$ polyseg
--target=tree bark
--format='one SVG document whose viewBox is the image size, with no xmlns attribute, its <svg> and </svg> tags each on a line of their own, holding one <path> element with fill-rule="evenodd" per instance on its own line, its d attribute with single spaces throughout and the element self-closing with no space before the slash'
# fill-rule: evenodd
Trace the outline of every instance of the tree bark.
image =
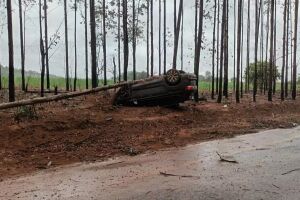
<svg viewBox="0 0 300 200">
<path fill-rule="evenodd" d="M 75 66 L 74 82 L 74 91 L 76 91 L 77 87 L 77 0 L 74 0 L 74 56 L 75 64 L 74 68 Z"/>
<path fill-rule="evenodd" d="M 102 10 L 103 26 L 103 63 L 104 79 L 104 85 L 107 85 L 107 59 L 106 42 L 106 1 L 104 0 L 102 2 L 103 6 L 102 4 Z"/>
<path fill-rule="evenodd" d="M 128 15 L 127 10 L 128 12 L 127 5 L 127 0 L 123 0 L 123 32 L 124 38 L 123 42 L 124 50 L 123 49 L 124 57 L 124 81 L 127 81 L 128 65 L 129 50 L 128 43 L 128 26 L 127 28 Z"/>
<path fill-rule="evenodd" d="M 298 17 L 299 1 L 297 0 L 295 2 L 295 13 L 294 30 L 294 43 L 293 66 L 293 79 L 292 96 L 293 100 L 295 100 L 296 99 L 297 91 L 296 92 L 297 88 L 297 48 L 298 26 Z"/>
<path fill-rule="evenodd" d="M 22 0 L 19 0 L 19 17 L 20 33 L 20 42 L 21 58 L 21 83 L 22 91 L 25 91 L 25 64 L 24 47 L 24 43 L 23 26 L 23 16 L 22 18 L 23 13 L 22 4 Z"/>
<path fill-rule="evenodd" d="M 40 42 L 40 46 L 41 62 L 41 83 L 40 88 L 41 92 L 40 94 L 42 98 L 44 95 L 44 83 L 45 67 L 45 48 L 43 38 L 42 21 L 42 5 L 41 0 L 39 0 L 39 22 Z"/>
<path fill-rule="evenodd" d="M 273 57 L 274 53 L 273 51 L 274 41 L 273 43 L 274 37 L 274 0 L 271 0 L 271 17 L 270 22 L 271 26 L 270 33 L 270 50 L 269 67 L 269 78 L 268 83 L 269 81 L 268 88 L 268 101 L 272 101 L 273 91 L 273 87 L 272 89 L 273 83 L 273 66 L 274 62 Z"/>
<path fill-rule="evenodd" d="M 242 19 L 242 0 L 238 0 L 238 22 L 237 29 L 238 27 L 237 34 L 237 66 L 236 64 L 237 69 L 237 73 L 236 90 L 236 102 L 239 103 L 240 103 L 240 70 L 241 56 L 240 52 L 241 46 L 241 37 Z"/>
<path fill-rule="evenodd" d="M 199 72 L 200 60 L 200 56 L 202 45 L 203 26 L 204 9 L 204 5 L 203 1 L 205 0 L 200 0 L 199 9 L 199 15 L 198 32 L 197 40 L 196 57 L 196 63 L 195 67 L 194 72 L 197 78 L 196 83 L 197 88 L 197 92 L 195 94 L 195 99 L 198 103 L 199 99 Z M 184 0 L 181 0 L 181 4 L 180 9 L 184 9 L 181 7 L 183 7 L 182 2 Z M 180 15 L 180 12 L 179 13 Z"/>
<path fill-rule="evenodd" d="M 153 0 L 150 0 L 150 15 L 151 21 L 150 26 L 151 32 L 150 30 L 151 42 L 151 59 L 150 57 L 151 65 L 150 63 L 151 67 L 151 76 L 155 75 L 154 74 L 154 28 L 153 13 Z"/>
<path fill-rule="evenodd" d="M 216 22 L 217 6 L 217 0 L 214 0 L 214 17 L 213 34 L 213 41 L 212 58 L 212 83 L 211 98 L 214 99 L 215 99 L 215 51 L 216 35 L 215 37 L 216 31 Z"/>
<path fill-rule="evenodd" d="M 48 10 L 47 0 L 44 0 L 44 24 L 45 40 L 45 61 L 46 67 L 45 65 L 46 69 L 45 68 L 46 72 L 46 86 L 49 91 L 50 88 L 50 80 L 49 63 L 49 53 L 48 36 L 48 17 L 47 8 Z"/>
<path fill-rule="evenodd" d="M 118 64 L 119 78 L 119 82 L 121 82 L 121 2 L 122 1 L 118 0 Z"/>
<path fill-rule="evenodd" d="M 167 13 L 166 0 L 164 0 L 164 67 L 163 65 L 164 69 L 164 74 L 166 74 L 166 68 L 167 54 L 166 56 L 167 52 L 166 54 L 167 48 L 167 26 L 166 17 Z"/>
<path fill-rule="evenodd" d="M 85 23 L 84 21 L 85 29 L 85 77 L 86 75 L 85 79 L 86 79 L 85 81 L 86 89 L 90 88 L 89 87 L 89 74 L 88 76 L 89 70 L 88 71 L 89 66 L 88 65 L 89 63 L 88 58 L 89 60 L 88 51 L 88 30 L 87 13 L 87 0 L 85 0 L 84 3 L 84 9 Z"/>
<path fill-rule="evenodd" d="M 68 91 L 70 90 L 69 75 L 69 60 L 68 56 L 69 58 L 68 47 L 68 25 L 67 8 L 67 0 L 64 0 L 64 12 L 65 28 L 65 51 L 66 67 L 65 65 L 66 69 L 66 90 Z"/>
<path fill-rule="evenodd" d="M 221 43 L 220 60 L 219 78 L 219 86 L 218 97 L 217 102 L 220 103 L 222 102 L 223 92 L 223 78 L 224 60 L 224 51 L 226 32 L 226 20 L 227 4 L 227 0 L 224 0 L 223 2 L 222 17 L 222 21 L 221 26 L 222 24 L 221 33 Z"/>
<path fill-rule="evenodd" d="M 133 80 L 136 80 L 136 15 L 135 0 L 133 0 L 132 15 L 133 16 L 132 23 L 133 31 L 132 29 L 133 33 L 132 38 L 133 58 Z"/>
<path fill-rule="evenodd" d="M 284 3 L 284 9 L 283 22 L 284 20 L 283 29 L 283 35 L 282 56 L 282 62 L 281 79 L 281 100 L 283 101 L 285 99 L 285 95 L 284 90 L 285 92 L 284 86 L 285 80 L 284 82 L 285 74 L 285 69 L 286 59 L 285 61 L 286 55 L 285 56 L 286 48 L 286 38 L 287 16 L 287 0 L 285 0 Z"/>
<path fill-rule="evenodd" d="M 173 69 L 176 69 L 177 67 L 177 57 L 178 51 L 179 37 L 181 25 L 182 14 L 183 10 L 183 0 L 180 0 L 179 10 L 177 23 L 176 28 L 175 43 L 173 57 Z M 200 52 L 199 50 L 198 53 Z"/>
<path fill-rule="evenodd" d="M 14 71 L 14 61 L 13 36 L 12 16 L 12 11 L 11 0 L 7 0 L 6 8 L 7 10 L 7 18 L 8 36 L 8 42 L 9 60 L 9 101 L 11 102 L 15 101 L 15 94 Z"/>
<path fill-rule="evenodd" d="M 92 88 L 96 88 L 98 84 L 97 75 L 97 60 L 96 43 L 96 30 L 95 13 L 95 4 L 94 0 L 90 0 L 90 23 L 91 41 L 91 63 L 92 81 Z"/>
</svg>

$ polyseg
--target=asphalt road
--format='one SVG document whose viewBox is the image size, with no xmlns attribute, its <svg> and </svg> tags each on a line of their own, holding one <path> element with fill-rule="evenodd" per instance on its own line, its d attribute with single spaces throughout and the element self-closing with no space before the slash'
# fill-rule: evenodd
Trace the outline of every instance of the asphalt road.
<svg viewBox="0 0 300 200">
<path fill-rule="evenodd" d="M 89 164 L 79 164 L 45 171 L 28 176 L 7 180 L 0 182 L 0 199 L 61 199 L 65 200 L 74 199 L 84 200 L 91 199 L 170 199 L 227 199 L 231 200 L 238 199 L 279 199 L 296 200 L 300 199 L 300 128 L 286 130 L 274 130 L 223 140 L 207 142 L 178 149 L 173 149 L 131 157 L 123 157 L 105 162 Z M 218 154 L 224 159 L 222 163 Z"/>
</svg>

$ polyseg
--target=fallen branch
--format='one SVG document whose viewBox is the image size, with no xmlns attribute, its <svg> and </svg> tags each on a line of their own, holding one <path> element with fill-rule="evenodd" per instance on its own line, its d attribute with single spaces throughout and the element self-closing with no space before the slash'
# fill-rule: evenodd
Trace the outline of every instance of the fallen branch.
<svg viewBox="0 0 300 200">
<path fill-rule="evenodd" d="M 79 91 L 62 94 L 57 95 L 49 97 L 43 97 L 26 100 L 24 100 L 8 103 L 0 104 L 0 110 L 4 110 L 5 109 L 18 107 L 32 105 L 44 103 L 48 103 L 49 102 L 62 100 L 76 97 L 81 96 L 87 95 L 100 92 L 103 91 L 119 88 L 125 85 L 127 85 L 139 83 L 144 81 L 148 79 L 143 79 L 145 80 L 132 81 L 128 82 L 124 82 L 113 85 L 105 86 L 92 89 L 83 91 Z"/>
<path fill-rule="evenodd" d="M 235 160 L 230 158 L 227 158 L 219 154 L 219 152 L 216 152 L 220 159 L 220 162 L 225 162 L 237 164 L 239 163 Z"/>
<path fill-rule="evenodd" d="M 200 176 L 185 175 L 169 174 L 171 173 L 160 172 L 160 175 L 167 177 L 171 177 L 169 176 L 174 177 L 189 178 L 200 178 Z"/>
<path fill-rule="evenodd" d="M 282 175 L 286 175 L 292 173 L 293 172 L 300 171 L 300 168 L 296 168 L 298 169 L 291 170 L 282 174 Z"/>
</svg>

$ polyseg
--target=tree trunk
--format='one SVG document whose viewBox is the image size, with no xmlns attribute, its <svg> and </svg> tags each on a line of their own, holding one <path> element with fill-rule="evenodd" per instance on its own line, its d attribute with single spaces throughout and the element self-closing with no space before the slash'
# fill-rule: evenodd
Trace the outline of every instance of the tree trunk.
<svg viewBox="0 0 300 200">
<path fill-rule="evenodd" d="M 224 83 L 223 94 L 226 98 L 227 100 L 228 96 L 228 22 L 229 18 L 228 17 L 228 12 L 229 6 L 228 0 L 227 0 L 226 5 L 225 27 L 224 38 Z"/>
<path fill-rule="evenodd" d="M 173 69 L 176 69 L 177 63 L 178 46 L 179 42 L 179 37 L 181 25 L 182 14 L 183 10 L 183 0 L 180 0 L 179 10 L 178 14 L 178 18 L 176 28 L 175 43 L 173 57 Z M 198 53 L 200 52 L 199 50 Z"/>
<path fill-rule="evenodd" d="M 184 31 L 183 27 L 184 23 L 183 24 L 184 16 L 184 11 L 182 11 L 181 27 L 181 70 L 183 70 L 184 60 L 184 54 L 183 56 L 184 52 L 184 47 L 183 49 L 184 41 Z"/>
<path fill-rule="evenodd" d="M 22 91 L 25 91 L 25 64 L 24 47 L 24 43 L 23 26 L 23 19 L 22 14 L 23 16 L 22 5 L 22 0 L 19 0 L 19 17 L 20 33 L 20 42 L 21 58 L 21 83 Z"/>
<path fill-rule="evenodd" d="M 257 86 L 257 70 L 258 54 L 258 45 L 259 29 L 259 22 L 260 10 L 258 6 L 258 0 L 256 0 L 255 3 L 255 62 L 255 67 L 253 89 L 253 101 L 256 102 Z"/>
<path fill-rule="evenodd" d="M 151 1 L 147 0 L 147 77 L 151 76 L 150 75 L 150 71 L 149 60 L 149 38 L 150 22 L 150 2 Z"/>
<path fill-rule="evenodd" d="M 199 72 L 200 60 L 200 56 L 202 44 L 203 26 L 204 9 L 204 5 L 203 1 L 205 0 L 200 0 L 199 9 L 199 15 L 198 32 L 197 40 L 196 57 L 196 63 L 194 71 L 194 73 L 197 77 L 196 84 L 197 88 L 197 92 L 195 94 L 195 100 L 198 101 L 199 101 Z M 183 0 L 181 0 L 180 3 L 180 9 L 183 9 L 183 4 L 182 6 Z M 179 11 L 179 15 L 180 17 L 180 13 Z M 179 19 L 178 21 L 180 21 Z"/>
<path fill-rule="evenodd" d="M 159 0 L 159 45 L 158 49 L 159 63 L 159 75 L 161 75 L 161 0 Z"/>
<path fill-rule="evenodd" d="M 167 10 L 166 5 L 166 0 L 164 0 L 164 74 L 166 74 L 166 66 L 167 54 L 166 56 L 167 52 L 166 54 L 167 46 L 167 37 L 166 39 L 167 35 L 166 37 L 167 33 L 167 25 L 166 18 L 167 12 L 166 14 Z"/>
<path fill-rule="evenodd" d="M 277 56 L 276 58 L 277 48 L 276 50 L 277 46 L 277 24 L 276 26 L 277 18 L 277 4 L 276 0 L 275 0 L 274 5 L 275 3 L 274 8 L 274 21 L 275 19 L 274 26 L 274 38 L 273 43 L 274 41 L 273 56 L 273 95 L 275 95 L 276 89 L 276 74 L 277 70 L 276 63 Z"/>
<path fill-rule="evenodd" d="M 217 70 L 216 77 L 216 93 L 220 92 L 219 91 L 219 59 L 220 61 L 219 56 L 220 58 L 219 53 L 220 47 L 219 49 L 220 39 L 220 29 L 219 31 L 220 27 L 220 0 L 218 0 L 218 8 L 217 23 L 217 63 L 216 72 Z"/>
<path fill-rule="evenodd" d="M 197 45 L 198 29 L 198 6 L 199 0 L 195 0 L 195 12 L 194 27 L 194 55 L 195 53 L 194 58 L 194 69 L 198 68 L 197 67 Z"/>
<path fill-rule="evenodd" d="M 89 74 L 88 65 L 88 61 L 89 63 L 88 58 L 88 31 L 87 14 L 87 0 L 85 0 L 84 3 L 84 9 L 85 23 L 84 21 L 85 29 L 85 74 L 86 72 L 85 76 L 86 80 L 85 79 L 86 83 L 86 89 L 90 88 L 89 87 L 89 77 L 88 72 Z"/>
<path fill-rule="evenodd" d="M 65 65 L 66 69 L 66 90 L 68 91 L 70 90 L 69 75 L 69 61 L 68 56 L 69 58 L 68 51 L 68 26 L 67 9 L 67 0 L 64 0 L 64 12 L 65 28 L 65 51 L 66 67 Z"/>
<path fill-rule="evenodd" d="M 104 78 L 104 85 L 107 85 L 107 59 L 106 42 L 106 2 L 107 1 L 103 0 L 102 5 L 103 3 L 102 7 L 103 11 L 102 9 L 103 27 L 103 62 Z"/>
<path fill-rule="evenodd" d="M 120 0 L 118 0 L 118 64 L 119 78 L 119 82 L 121 82 L 121 4 Z"/>
<path fill-rule="evenodd" d="M 273 66 L 274 62 L 273 57 L 274 52 L 273 51 L 274 41 L 273 43 L 274 37 L 274 0 L 271 0 L 271 17 L 270 22 L 271 26 L 270 33 L 270 50 L 269 67 L 269 77 L 268 82 L 269 80 L 268 89 L 268 101 L 272 101 L 273 91 L 272 84 L 273 86 Z"/>
<path fill-rule="evenodd" d="M 250 8 L 251 8 L 250 4 L 250 0 L 248 0 L 248 9 L 247 14 L 248 12 L 247 25 L 247 59 L 246 63 L 247 61 L 246 67 L 247 71 L 246 72 L 246 89 L 247 93 L 249 93 L 250 87 L 250 77 L 249 79 L 250 73 L 250 37 L 251 25 L 250 12 L 251 12 Z"/>
<path fill-rule="evenodd" d="M 286 31 L 286 64 L 285 68 L 286 66 L 285 81 L 285 96 L 287 99 L 288 95 L 288 81 L 289 69 L 288 65 L 289 67 L 289 29 L 290 13 L 290 9 L 291 5 L 290 7 L 291 0 L 288 0 L 287 7 L 287 14 Z"/>
<path fill-rule="evenodd" d="M 41 87 L 40 85 L 41 94 L 40 94 L 42 98 L 44 95 L 44 83 L 45 67 L 45 48 L 43 38 L 43 36 L 42 31 L 43 33 L 42 26 L 42 5 L 41 0 L 39 0 L 39 22 L 40 42 L 40 46 L 41 62 L 41 66 L 42 64 L 41 71 Z"/>
<path fill-rule="evenodd" d="M 237 66 L 236 64 L 237 69 L 237 73 L 236 90 L 236 102 L 239 103 L 240 101 L 240 73 L 241 53 L 240 55 L 241 49 L 241 38 L 242 14 L 242 0 L 238 0 L 238 22 L 237 29 L 238 27 L 237 34 Z"/>
<path fill-rule="evenodd" d="M 9 59 L 9 101 L 11 102 L 15 101 L 15 97 L 14 78 L 14 60 L 13 39 L 13 35 L 12 16 L 12 11 L 11 0 L 7 0 L 7 6 L 6 4 L 7 12 L 7 18 L 8 36 L 8 41 Z"/>
<path fill-rule="evenodd" d="M 154 29 L 153 25 L 154 27 L 153 14 L 153 0 L 150 0 L 150 5 L 151 3 L 150 10 L 150 14 L 151 22 L 150 26 L 151 32 L 150 31 L 151 41 L 151 59 L 150 57 L 151 63 L 151 76 L 155 75 L 154 74 Z"/>
<path fill-rule="evenodd" d="M 115 85 L 117 81 L 116 72 L 116 66 L 115 57 L 113 57 L 113 63 L 114 67 L 113 70 L 114 68 L 113 73 L 114 83 Z"/>
<path fill-rule="evenodd" d="M 212 83 L 211 98 L 214 99 L 215 99 L 215 51 L 216 35 L 215 37 L 216 31 L 216 19 L 217 9 L 216 11 L 217 7 L 217 0 L 214 0 L 214 19 L 213 36 L 213 41 L 212 58 Z"/>
<path fill-rule="evenodd" d="M 133 16 L 132 23 L 132 30 L 133 28 L 132 33 L 133 31 L 132 40 L 133 56 L 133 80 L 136 80 L 136 15 L 135 0 L 133 0 L 133 5 L 132 10 L 133 14 L 131 15 Z"/>
<path fill-rule="evenodd" d="M 45 68 L 46 72 L 46 86 L 49 91 L 50 89 L 50 80 L 49 63 L 49 53 L 48 36 L 48 17 L 47 8 L 48 10 L 47 0 L 44 0 L 44 20 L 45 42 L 45 48 L 44 46 L 45 52 L 45 58 L 46 70 Z"/>
<path fill-rule="evenodd" d="M 96 88 L 98 84 L 97 75 L 97 60 L 96 43 L 96 29 L 95 12 L 95 4 L 94 0 L 90 0 L 90 23 L 91 41 L 91 63 L 92 81 L 92 88 Z"/>
<path fill-rule="evenodd" d="M 127 0 L 123 0 L 123 32 L 124 38 L 123 42 L 124 50 L 124 81 L 127 81 L 128 65 L 129 52 L 128 41 L 128 29 L 127 25 L 128 21 L 127 7 Z"/>
<path fill-rule="evenodd" d="M 74 58 L 75 64 L 74 68 L 75 66 L 74 82 L 74 91 L 76 91 L 77 87 L 77 0 L 75 0 L 74 3 Z"/>
<path fill-rule="evenodd" d="M 224 60 L 224 52 L 225 48 L 224 48 L 226 40 L 225 38 L 226 32 L 226 20 L 227 4 L 227 0 L 224 0 L 223 3 L 222 20 L 221 37 L 221 42 L 220 63 L 219 86 L 218 97 L 217 102 L 220 103 L 222 102 L 223 92 L 223 78 Z"/>
<path fill-rule="evenodd" d="M 292 97 L 294 101 L 296 99 L 297 91 L 296 92 L 297 88 L 297 44 L 298 24 L 298 17 L 299 1 L 297 0 L 295 2 L 295 13 L 294 30 L 294 43 L 293 66 L 293 84 Z"/>
<path fill-rule="evenodd" d="M 282 101 L 285 99 L 284 90 L 285 92 L 284 86 L 285 80 L 284 82 L 285 74 L 285 69 L 286 59 L 285 61 L 286 55 L 285 56 L 286 48 L 286 35 L 287 19 L 287 5 L 288 1 L 286 0 L 284 2 L 284 9 L 283 22 L 284 20 L 283 29 L 283 43 L 282 48 L 283 46 L 282 53 L 282 62 L 281 79 L 281 99 Z"/>
</svg>

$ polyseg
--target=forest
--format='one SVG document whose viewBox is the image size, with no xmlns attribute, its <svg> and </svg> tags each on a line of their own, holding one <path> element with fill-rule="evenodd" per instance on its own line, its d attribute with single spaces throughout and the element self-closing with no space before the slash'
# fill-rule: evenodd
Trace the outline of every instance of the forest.
<svg viewBox="0 0 300 200">
<path fill-rule="evenodd" d="M 66 91 L 73 91 L 98 87 L 102 85 L 111 85 L 125 81 L 138 79 L 165 74 L 169 68 L 179 69 L 183 70 L 185 64 L 184 59 L 189 59 L 189 71 L 197 75 L 200 92 L 210 93 L 210 97 L 220 103 L 232 93 L 237 103 L 242 98 L 244 93 L 251 93 L 254 103 L 258 94 L 266 94 L 270 102 L 278 91 L 282 100 L 289 97 L 296 98 L 298 81 L 297 62 L 298 2 L 290 0 L 259 0 L 253 1 L 241 0 L 227 1 L 216 0 L 210 3 L 196 0 L 192 6 L 194 10 L 194 19 L 189 19 L 189 25 L 194 27 L 194 44 L 189 47 L 194 52 L 190 59 L 183 53 L 186 49 L 184 31 L 185 2 L 179 0 L 172 3 L 165 1 L 142 0 L 120 1 L 97 1 L 77 0 L 69 2 L 65 0 L 56 4 L 64 9 L 63 22 L 59 27 L 64 27 L 64 31 L 56 30 L 55 34 L 49 35 L 48 26 L 48 6 L 53 1 L 19 0 L 13 10 L 11 1 L 2 2 L 1 6 L 6 8 L 6 21 L 1 28 L 7 27 L 8 55 L 7 67 L 1 67 L 0 89 L 7 87 L 10 102 L 15 101 L 15 93 L 19 91 L 25 92 L 30 90 L 30 79 L 34 79 L 33 89 L 39 88 L 40 96 L 56 88 Z M 39 10 L 38 23 L 39 36 L 35 39 L 39 42 L 39 55 L 35 55 L 39 60 L 40 67 L 39 76 L 28 76 L 26 64 L 26 17 L 33 7 Z M 65 76 L 58 81 L 50 65 L 49 58 L 51 50 L 61 43 L 64 47 L 65 61 L 64 66 Z M 142 43 L 147 56 L 137 69 L 137 47 Z M 15 42 L 13 24 L 19 22 L 19 35 L 20 49 L 14 49 Z M 203 69 L 201 62 L 203 53 L 211 63 L 211 69 Z M 70 47 L 69 26 L 72 26 L 74 47 Z M 116 48 L 115 55 L 108 57 L 107 50 L 112 45 Z M 208 26 L 204 23 L 209 21 L 212 25 L 213 30 L 204 30 Z M 85 65 L 78 65 L 78 56 L 84 59 Z M 77 37 L 78 31 L 84 31 L 84 38 Z M 18 54 L 20 66 L 16 66 L 15 54 Z M 79 56 L 77 50 L 84 48 L 84 55 Z M 84 41 L 84 46 L 76 47 L 79 40 Z M 78 79 L 78 68 L 85 72 Z M 85 30 L 77 28 L 79 19 Z M 14 12 L 18 10 L 18 19 L 12 18 Z M 207 33 L 212 35 L 212 41 L 208 41 Z M 20 73 L 16 76 L 14 71 L 20 69 Z M 168 23 L 171 17 L 174 27 Z M 71 17 L 74 24 L 67 23 Z M 114 39 L 107 39 L 108 35 Z"/>
</svg>

